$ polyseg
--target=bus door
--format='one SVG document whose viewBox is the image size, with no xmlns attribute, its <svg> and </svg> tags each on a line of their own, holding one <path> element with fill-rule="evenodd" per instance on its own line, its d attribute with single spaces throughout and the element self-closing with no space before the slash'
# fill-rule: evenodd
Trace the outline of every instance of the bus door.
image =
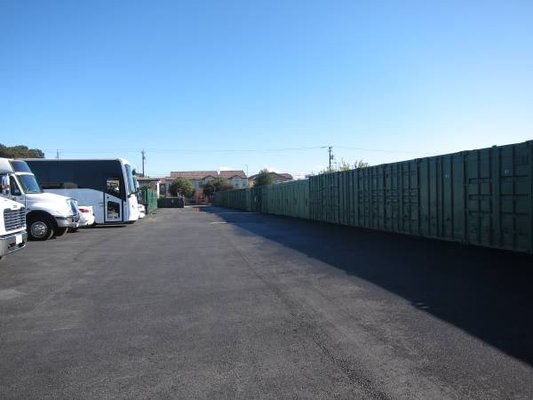
<svg viewBox="0 0 533 400">
<path fill-rule="evenodd" d="M 116 178 L 108 178 L 106 184 L 106 191 L 104 194 L 104 222 L 123 222 L 123 212 L 120 179 Z"/>
</svg>

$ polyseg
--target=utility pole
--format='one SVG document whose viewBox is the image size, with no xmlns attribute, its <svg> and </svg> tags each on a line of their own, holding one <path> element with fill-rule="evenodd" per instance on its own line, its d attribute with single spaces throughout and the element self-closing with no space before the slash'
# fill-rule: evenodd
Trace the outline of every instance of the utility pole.
<svg viewBox="0 0 533 400">
<path fill-rule="evenodd" d="M 328 146 L 329 160 L 329 166 L 328 171 L 331 172 L 332 168 L 332 162 L 334 158 L 332 151 L 332 146 Z"/>
<path fill-rule="evenodd" d="M 59 149 L 57 149 L 56 152 L 56 159 L 59 159 L 60 157 Z"/>
<path fill-rule="evenodd" d="M 145 162 L 146 156 L 145 158 L 145 153 L 144 148 L 141 152 L 142 156 L 142 174 L 144 178 L 145 176 Z"/>
</svg>

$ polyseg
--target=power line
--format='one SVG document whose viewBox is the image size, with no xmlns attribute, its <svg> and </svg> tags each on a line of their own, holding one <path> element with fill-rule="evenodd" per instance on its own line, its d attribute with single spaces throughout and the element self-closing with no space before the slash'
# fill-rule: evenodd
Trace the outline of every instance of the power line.
<svg viewBox="0 0 533 400">
<path fill-rule="evenodd" d="M 334 146 L 341 149 L 352 150 L 360 151 L 375 152 L 391 153 L 410 154 L 421 155 L 434 154 L 431 152 L 424 152 L 402 151 L 394 150 L 378 149 L 358 148 L 359 147 L 338 146 Z"/>
<path fill-rule="evenodd" d="M 355 147 L 347 146 L 336 146 L 308 146 L 279 148 L 253 149 L 254 148 L 242 149 L 197 149 L 181 148 L 177 149 L 161 148 L 150 148 L 143 150 L 144 152 L 159 153 L 191 153 L 195 154 L 200 153 L 246 153 L 277 152 L 304 151 L 322 149 L 328 149 L 328 153 L 335 147 L 339 149 L 359 151 L 404 154 L 423 155 L 434 154 L 434 152 L 425 152 L 405 151 L 385 149 Z M 61 153 L 80 154 L 116 154 L 117 152 L 124 153 L 138 153 L 138 149 L 116 148 L 112 150 L 90 149 L 83 150 L 75 149 L 61 149 Z M 44 149 L 45 152 L 53 153 L 57 153 L 57 149 Z"/>
<path fill-rule="evenodd" d="M 148 148 L 144 150 L 153 153 L 228 153 L 251 152 L 275 152 L 298 151 L 315 150 L 324 148 L 324 146 L 319 146 L 309 147 L 304 146 L 300 147 L 278 148 L 256 149 L 187 149 L 181 148 L 177 149 L 161 148 Z M 99 150 L 95 149 L 93 150 L 89 149 L 83 150 L 75 149 L 71 150 L 67 149 L 62 149 L 62 152 L 66 153 L 77 154 L 100 153 L 134 152 L 138 153 L 138 149 L 123 149 L 117 148 L 113 150 Z M 52 150 L 46 149 L 43 151 L 49 152 Z"/>
<path fill-rule="evenodd" d="M 151 151 L 164 152 L 175 152 L 206 153 L 228 153 L 251 152 L 275 152 L 298 151 L 315 150 L 324 148 L 324 146 L 320 146 L 310 147 L 303 146 L 301 147 L 277 148 L 255 149 L 151 149 Z"/>
</svg>

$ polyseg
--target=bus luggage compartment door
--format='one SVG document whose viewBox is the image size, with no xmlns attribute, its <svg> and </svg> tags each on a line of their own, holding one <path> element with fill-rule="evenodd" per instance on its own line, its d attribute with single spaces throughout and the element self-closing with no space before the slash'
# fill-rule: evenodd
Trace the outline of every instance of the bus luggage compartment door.
<svg viewBox="0 0 533 400">
<path fill-rule="evenodd" d="M 122 201 L 108 194 L 105 194 L 105 222 L 122 222 Z"/>
<path fill-rule="evenodd" d="M 113 222 L 123 222 L 123 203 L 122 199 L 124 191 L 123 183 L 121 182 L 120 178 L 116 177 L 111 177 L 107 179 L 106 186 L 106 192 L 104 195 L 104 223 Z"/>
</svg>

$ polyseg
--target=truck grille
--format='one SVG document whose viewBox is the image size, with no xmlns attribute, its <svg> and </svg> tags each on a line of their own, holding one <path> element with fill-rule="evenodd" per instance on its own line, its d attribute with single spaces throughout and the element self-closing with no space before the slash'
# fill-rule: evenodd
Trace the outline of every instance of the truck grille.
<svg viewBox="0 0 533 400">
<path fill-rule="evenodd" d="M 22 207 L 16 210 L 10 209 L 5 209 L 3 214 L 4 216 L 4 220 L 5 230 L 9 232 L 10 231 L 19 229 L 25 227 L 26 220 L 25 215 L 25 209 L 26 208 Z"/>
</svg>

